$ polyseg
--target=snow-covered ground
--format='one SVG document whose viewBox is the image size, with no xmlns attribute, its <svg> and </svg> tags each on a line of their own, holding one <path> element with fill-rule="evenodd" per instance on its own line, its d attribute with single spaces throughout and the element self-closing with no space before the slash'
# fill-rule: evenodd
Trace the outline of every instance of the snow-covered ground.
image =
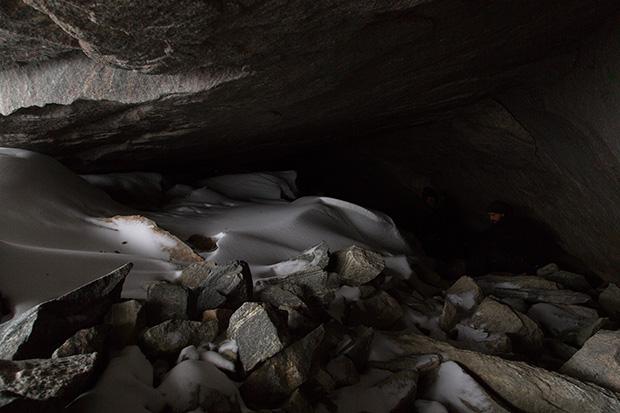
<svg viewBox="0 0 620 413">
<path fill-rule="evenodd" d="M 0 291 L 18 314 L 47 299 L 58 296 L 102 275 L 127 262 L 136 264 L 125 285 L 124 297 L 143 298 L 145 282 L 158 279 L 174 279 L 183 265 L 196 259 L 182 241 L 196 234 L 217 240 L 217 249 L 201 254 L 205 259 L 223 262 L 240 259 L 248 262 L 255 278 L 278 275 L 278 263 L 294 257 L 302 251 L 324 240 L 333 251 L 356 243 L 384 254 L 388 269 L 408 277 L 410 270 L 405 257 L 413 253 L 389 217 L 347 202 L 331 198 L 310 196 L 295 199 L 295 174 L 291 172 L 232 175 L 207 179 L 195 187 L 177 185 L 164 194 L 170 202 L 157 212 L 140 212 L 118 204 L 93 184 L 108 188 L 115 187 L 139 194 L 151 194 L 161 186 L 161 176 L 154 174 L 121 174 L 79 177 L 49 157 L 18 149 L 0 149 L 0 255 L 3 261 L 0 276 Z"/>
</svg>

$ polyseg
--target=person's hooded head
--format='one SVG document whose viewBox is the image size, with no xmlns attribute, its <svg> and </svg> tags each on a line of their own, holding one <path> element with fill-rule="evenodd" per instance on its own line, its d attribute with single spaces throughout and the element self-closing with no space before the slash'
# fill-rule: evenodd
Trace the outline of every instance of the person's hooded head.
<svg viewBox="0 0 620 413">
<path fill-rule="evenodd" d="M 487 213 L 491 224 L 496 224 L 506 219 L 506 217 L 510 215 L 512 211 L 510 206 L 506 203 L 501 201 L 492 201 L 487 208 Z"/>
</svg>

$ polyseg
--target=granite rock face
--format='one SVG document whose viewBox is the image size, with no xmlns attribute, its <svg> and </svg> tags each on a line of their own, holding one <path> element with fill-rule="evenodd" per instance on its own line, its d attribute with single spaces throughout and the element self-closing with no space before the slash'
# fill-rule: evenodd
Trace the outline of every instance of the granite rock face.
<svg viewBox="0 0 620 413">
<path fill-rule="evenodd" d="M 89 327 L 101 321 L 112 304 L 119 300 L 124 280 L 133 266 L 130 263 L 113 272 L 60 297 L 43 303 L 32 308 L 18 317 L 0 325 L 0 358 L 18 360 L 39 357 L 49 357 L 56 348 L 77 331 L 83 328 Z"/>
</svg>

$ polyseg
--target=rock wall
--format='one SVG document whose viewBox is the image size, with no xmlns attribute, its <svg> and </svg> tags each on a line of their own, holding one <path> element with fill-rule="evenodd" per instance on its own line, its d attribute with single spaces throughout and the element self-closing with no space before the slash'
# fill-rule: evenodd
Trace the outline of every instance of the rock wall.
<svg viewBox="0 0 620 413">
<path fill-rule="evenodd" d="M 423 172 L 439 187 L 443 188 L 474 216 L 483 217 L 487 202 L 497 199 L 505 200 L 551 228 L 566 251 L 581 259 L 595 273 L 610 280 L 620 280 L 620 212 L 617 207 L 620 202 L 620 117 L 620 30 L 616 27 L 605 27 L 594 37 L 583 41 L 578 51 L 558 61 L 540 63 L 532 67 L 542 74 L 536 84 L 516 88 L 463 109 L 453 119 L 384 135 L 376 141 L 369 141 L 360 149 L 359 156 L 380 159 L 392 169 L 392 176 L 400 176 L 402 187 L 411 189 L 410 196 L 418 195 L 420 188 L 407 181 L 414 172 Z"/>
</svg>

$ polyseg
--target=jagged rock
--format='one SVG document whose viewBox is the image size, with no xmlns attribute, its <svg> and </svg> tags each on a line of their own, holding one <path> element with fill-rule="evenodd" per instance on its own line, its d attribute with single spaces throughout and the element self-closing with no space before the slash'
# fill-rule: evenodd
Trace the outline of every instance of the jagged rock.
<svg viewBox="0 0 620 413">
<path fill-rule="evenodd" d="M 196 296 L 196 310 L 199 314 L 206 310 L 223 307 L 235 310 L 245 302 L 252 299 L 253 291 L 252 277 L 249 268 L 245 262 L 235 261 L 230 263 L 221 265 L 214 265 L 210 263 L 197 263 L 186 268 L 179 279 L 181 284 L 195 291 Z"/>
<path fill-rule="evenodd" d="M 351 385 L 356 383 L 360 380 L 359 374 L 355 366 L 351 359 L 345 356 L 341 355 L 329 361 L 325 368 L 325 369 L 333 379 L 335 383 L 335 387 L 341 387 Z"/>
<path fill-rule="evenodd" d="M 586 341 L 582 348 L 573 355 L 562 367 L 560 372 L 577 378 L 585 381 L 594 383 L 614 391 L 620 394 L 620 331 L 599 330 L 596 334 Z"/>
<path fill-rule="evenodd" d="M 527 316 L 513 309 L 509 306 L 487 297 L 480 304 L 470 318 L 464 321 L 465 324 L 473 328 L 490 332 L 500 333 L 504 333 L 510 336 L 513 342 L 522 346 L 524 350 L 530 351 L 539 349 L 542 345 L 544 335 L 538 325 Z"/>
<path fill-rule="evenodd" d="M 316 327 L 316 323 L 311 319 L 311 311 L 303 300 L 293 293 L 276 285 L 268 287 L 260 292 L 259 297 L 261 301 L 271 304 L 274 307 L 287 313 L 287 323 L 292 332 L 307 332 Z"/>
<path fill-rule="evenodd" d="M 564 305 L 556 304 L 540 303 L 532 306 L 528 312 L 528 316 L 540 324 L 552 337 L 556 337 L 566 342 L 580 346 L 597 331 L 604 326 L 607 320 L 599 317 L 597 311 L 591 308 L 573 305 Z"/>
<path fill-rule="evenodd" d="M 341 411 L 356 413 L 366 412 L 373 413 L 398 412 L 410 411 L 416 392 L 418 375 L 416 371 L 406 370 L 394 373 L 383 370 L 377 370 L 371 369 L 361 377 L 361 382 L 355 385 L 341 388 L 335 392 L 333 398 Z"/>
<path fill-rule="evenodd" d="M 110 273 L 56 299 L 48 301 L 38 305 L 12 320 L 0 325 L 0 359 L 11 359 L 16 360 L 40 357 L 41 358 L 49 357 L 55 349 L 78 330 L 98 324 L 114 302 L 119 300 L 124 280 L 131 269 L 133 264 L 127 264 Z"/>
<path fill-rule="evenodd" d="M 146 353 L 152 355 L 171 356 L 175 356 L 184 348 L 191 345 L 197 346 L 201 344 L 210 342 L 214 340 L 218 333 L 218 323 L 215 321 L 209 321 L 205 322 L 182 320 L 168 320 L 145 331 L 142 337 L 142 343 Z"/>
<path fill-rule="evenodd" d="M 382 272 L 385 267 L 385 263 L 382 256 L 377 253 L 358 246 L 352 246 L 346 249 L 338 251 L 334 255 L 335 265 L 334 269 L 340 276 L 342 283 L 349 285 L 356 286 L 368 283 L 377 277 Z"/>
<path fill-rule="evenodd" d="M 527 363 L 507 360 L 494 356 L 486 355 L 466 350 L 460 350 L 448 344 L 424 336 L 411 334 L 394 338 L 394 343 L 398 345 L 403 352 L 415 354 L 439 354 L 446 360 L 455 361 L 469 371 L 489 389 L 519 411 L 530 412 L 552 412 L 581 413 L 585 412 L 600 413 L 616 411 L 620 410 L 620 399 L 617 394 L 594 384 L 585 383 L 573 378 L 532 366 Z"/>
<path fill-rule="evenodd" d="M 558 270 L 558 271 L 548 274 L 544 275 L 543 277 L 548 280 L 553 281 L 563 286 L 568 289 L 576 291 L 585 292 L 591 291 L 592 287 L 585 277 L 583 275 L 570 272 L 566 271 L 562 271 Z"/>
<path fill-rule="evenodd" d="M 106 325 L 99 325 L 97 326 L 80 330 L 66 341 L 52 354 L 52 358 L 66 357 L 81 354 L 100 353 L 104 352 L 110 329 L 110 327 Z"/>
<path fill-rule="evenodd" d="M 456 281 L 446 292 L 446 296 L 442 312 L 439 321 L 440 327 L 445 331 L 449 331 L 463 318 L 473 311 L 476 305 L 480 303 L 484 297 L 481 289 L 471 277 L 463 276 Z"/>
<path fill-rule="evenodd" d="M 98 362 L 98 353 L 92 353 L 51 359 L 35 359 L 18 361 L 0 360 L 0 411 L 5 412 L 56 411 L 60 411 L 64 406 L 88 387 L 94 379 Z"/>
<path fill-rule="evenodd" d="M 616 319 L 620 319 L 620 289 L 615 283 L 610 283 L 604 291 L 600 294 L 598 299 L 599 303 L 604 310 L 612 317 Z"/>
<path fill-rule="evenodd" d="M 548 275 L 552 274 L 558 271 L 560 271 L 560 269 L 558 265 L 554 263 L 550 263 L 546 265 L 537 269 L 536 274 L 539 276 L 544 277 Z"/>
<path fill-rule="evenodd" d="M 586 294 L 569 290 L 565 290 L 559 289 L 557 283 L 535 276 L 511 276 L 489 275 L 476 278 L 476 281 L 486 295 L 493 295 L 500 298 L 516 298 L 535 303 L 542 302 L 564 304 L 583 304 L 591 301 L 591 297 Z"/>
<path fill-rule="evenodd" d="M 286 276 L 297 273 L 306 271 L 310 268 L 319 268 L 323 270 L 326 268 L 330 260 L 328 243 L 322 242 L 304 251 L 298 256 L 292 259 L 275 264 L 271 268 L 273 272 L 276 276 Z"/>
<path fill-rule="evenodd" d="M 451 360 L 441 363 L 440 367 L 426 375 L 420 384 L 421 392 L 420 397 L 440 402 L 452 412 L 508 413 L 510 411 L 503 408 L 488 392 L 488 391 L 460 366 Z"/>
<path fill-rule="evenodd" d="M 219 330 L 224 332 L 228 328 L 230 319 L 234 311 L 229 309 L 211 309 L 209 310 L 205 310 L 202 314 L 202 321 L 210 321 L 214 320 L 218 322 Z"/>
<path fill-rule="evenodd" d="M 377 293 L 367 298 L 361 299 L 355 302 L 351 306 L 348 321 L 354 324 L 361 324 L 380 329 L 391 329 L 402 318 L 404 314 L 403 310 L 397 300 L 384 291 L 380 290 Z"/>
<path fill-rule="evenodd" d="M 150 283 L 147 288 L 147 297 L 146 306 L 150 323 L 156 323 L 172 319 L 188 319 L 189 315 L 189 291 L 182 286 L 163 281 Z"/>
<path fill-rule="evenodd" d="M 282 328 L 282 322 L 279 315 L 275 309 L 266 304 L 249 302 L 242 305 L 231 317 L 226 335 L 230 339 L 234 339 L 238 345 L 240 362 L 245 373 L 249 373 L 255 366 L 276 354 L 284 348 L 285 342 L 284 332 Z"/>
<path fill-rule="evenodd" d="M 275 407 L 284 400 L 296 389 L 310 378 L 315 360 L 319 355 L 320 346 L 325 334 L 324 326 L 319 326 L 310 333 L 267 361 L 249 375 L 240 388 L 243 398 L 249 406 L 268 408 Z"/>
<path fill-rule="evenodd" d="M 492 354 L 497 355 L 504 354 L 508 354 L 512 352 L 512 341 L 507 334 L 499 332 L 490 332 L 480 329 L 473 328 L 467 325 L 458 323 L 455 328 L 457 335 L 456 340 L 459 347 L 480 352 L 486 354 Z"/>
<path fill-rule="evenodd" d="M 424 373 L 435 369 L 439 367 L 441 363 L 441 358 L 433 353 L 428 355 L 408 355 L 385 361 L 370 361 L 368 365 L 372 368 L 386 370 L 393 372 L 396 372 L 406 370 L 412 370 Z"/>
<path fill-rule="evenodd" d="M 339 287 L 338 276 L 332 273 L 328 273 L 319 267 L 311 266 L 301 271 L 282 277 L 266 279 L 257 281 L 256 286 L 264 290 L 270 286 L 277 286 L 295 295 L 303 300 L 305 304 L 312 308 L 314 312 L 322 311 L 321 309 L 329 304 L 335 297 L 335 292 Z"/>
<path fill-rule="evenodd" d="M 105 324 L 111 326 L 111 342 L 116 346 L 120 348 L 137 343 L 139 337 L 146 324 L 146 312 L 144 307 L 138 300 L 130 300 L 112 305 L 104 319 Z"/>
</svg>

